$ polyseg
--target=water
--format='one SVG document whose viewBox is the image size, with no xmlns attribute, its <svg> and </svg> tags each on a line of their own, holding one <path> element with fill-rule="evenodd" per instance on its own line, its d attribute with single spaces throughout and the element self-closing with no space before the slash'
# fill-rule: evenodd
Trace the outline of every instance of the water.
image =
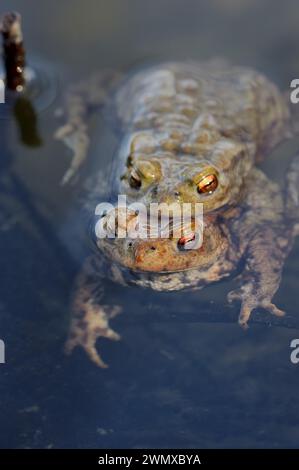
<svg viewBox="0 0 299 470">
<path fill-rule="evenodd" d="M 71 447 L 95 448 L 134 447 L 297 447 L 299 437 L 298 410 L 299 367 L 290 362 L 290 341 L 299 336 L 299 316 L 297 305 L 299 246 L 297 242 L 285 266 L 282 284 L 275 298 L 277 305 L 288 312 L 288 318 L 278 323 L 264 313 L 256 314 L 251 328 L 245 333 L 236 325 L 237 307 L 228 307 L 224 297 L 233 285 L 231 281 L 212 286 L 199 293 L 155 294 L 135 288 L 108 287 L 111 303 L 123 303 L 124 313 L 113 321 L 113 328 L 123 336 L 120 343 L 101 342 L 101 353 L 111 367 L 104 371 L 97 369 L 79 349 L 70 357 L 64 357 L 63 348 L 70 317 L 68 302 L 76 274 L 85 255 L 84 228 L 75 215 L 80 191 L 76 186 L 60 187 L 59 182 L 69 162 L 68 151 L 51 137 L 58 124 L 54 114 L 69 80 L 75 80 L 105 66 L 126 68 L 143 60 L 158 58 L 194 58 L 225 57 L 236 63 L 245 64 L 263 71 L 283 89 L 287 89 L 291 80 L 299 74 L 298 7 L 295 2 L 214 0 L 209 1 L 124 1 L 62 0 L 56 5 L 51 1 L 3 0 L 1 10 L 16 9 L 22 14 L 29 61 L 51 70 L 51 80 L 56 96 L 38 106 L 38 129 L 43 141 L 42 146 L 32 148 L 23 145 L 14 120 L 1 119 L 0 205 L 1 209 L 0 249 L 1 269 L 0 298 L 0 336 L 6 344 L 6 364 L 0 366 L 1 417 L 0 422 L 0 446 L 22 448 Z M 299 146 L 298 139 L 277 149 L 263 167 L 274 180 L 282 181 L 288 161 Z M 97 161 L 97 151 L 101 156 L 101 165 L 105 166 L 116 141 L 99 116 L 94 126 L 94 141 L 91 160 Z M 83 172 L 82 181 L 92 167 L 92 163 Z"/>
</svg>

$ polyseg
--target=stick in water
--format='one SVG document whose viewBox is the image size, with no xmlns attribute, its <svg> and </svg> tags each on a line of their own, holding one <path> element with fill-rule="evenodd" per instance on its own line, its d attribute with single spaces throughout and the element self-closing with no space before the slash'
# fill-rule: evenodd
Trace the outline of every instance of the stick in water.
<svg viewBox="0 0 299 470">
<path fill-rule="evenodd" d="M 24 70 L 25 66 L 25 50 L 23 44 L 23 39 L 21 25 L 21 17 L 18 13 L 10 12 L 3 15 L 0 28 L 3 36 L 3 55 L 6 77 L 5 76 L 6 87 L 11 90 L 19 92 L 23 91 L 25 84 Z"/>
</svg>

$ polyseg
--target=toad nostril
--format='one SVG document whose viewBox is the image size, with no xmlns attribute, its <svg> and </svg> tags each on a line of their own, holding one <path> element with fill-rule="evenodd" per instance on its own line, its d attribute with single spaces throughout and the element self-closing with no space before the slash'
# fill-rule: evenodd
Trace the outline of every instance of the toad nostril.
<svg viewBox="0 0 299 470">
<path fill-rule="evenodd" d="M 153 246 L 152 245 L 150 249 L 153 251 L 157 250 L 155 249 L 157 248 Z"/>
<path fill-rule="evenodd" d="M 180 192 L 179 191 L 175 191 L 174 194 L 176 197 L 180 196 Z"/>
</svg>

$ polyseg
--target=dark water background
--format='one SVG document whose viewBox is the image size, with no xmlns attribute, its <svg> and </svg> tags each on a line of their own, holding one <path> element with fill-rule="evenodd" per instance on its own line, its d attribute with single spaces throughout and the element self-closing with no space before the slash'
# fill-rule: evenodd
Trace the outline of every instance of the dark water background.
<svg viewBox="0 0 299 470">
<path fill-rule="evenodd" d="M 264 72 L 283 89 L 288 89 L 291 79 L 299 77 L 298 2 L 220 0 L 200 1 L 180 0 L 141 1 L 51 0 L 1 0 L 1 11 L 16 9 L 22 14 L 29 63 L 40 63 L 44 60 L 54 77 L 49 86 L 57 90 L 55 102 L 43 107 L 38 116 L 43 145 L 35 149 L 22 145 L 14 120 L 0 119 L 0 142 L 0 336 L 6 343 L 6 365 L 0 365 L 0 446 L 24 448 L 68 447 L 99 448 L 128 447 L 299 447 L 299 367 L 290 363 L 290 341 L 299 336 L 298 278 L 299 270 L 299 246 L 297 242 L 285 266 L 282 284 L 275 298 L 277 305 L 287 311 L 293 321 L 272 322 L 272 318 L 264 313 L 256 314 L 251 328 L 245 333 L 235 324 L 239 308 L 227 306 L 225 294 L 233 287 L 233 282 L 225 282 L 191 294 L 155 294 L 135 288 L 125 289 L 107 286 L 111 303 L 123 303 L 125 313 L 113 321 L 113 326 L 122 336 L 122 341 L 116 344 L 103 340 L 101 344 L 102 357 L 111 365 L 107 371 L 98 370 L 79 349 L 69 358 L 64 357 L 63 348 L 70 317 L 68 302 L 73 283 L 85 252 L 83 237 L 84 227 L 74 218 L 80 187 L 60 187 L 59 182 L 69 162 L 69 152 L 51 137 L 58 124 L 54 114 L 69 81 L 86 76 L 102 67 L 126 68 L 143 60 L 158 58 L 195 58 L 226 57 L 234 63 L 249 65 Z M 99 117 L 94 134 L 91 159 L 104 167 L 109 160 L 116 141 Z M 287 164 L 299 145 L 299 140 L 280 146 L 263 166 L 268 175 L 282 184 Z"/>
</svg>

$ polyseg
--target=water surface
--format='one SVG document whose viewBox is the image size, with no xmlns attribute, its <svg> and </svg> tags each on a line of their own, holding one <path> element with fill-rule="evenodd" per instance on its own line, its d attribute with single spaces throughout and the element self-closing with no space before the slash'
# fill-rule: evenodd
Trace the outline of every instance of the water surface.
<svg viewBox="0 0 299 470">
<path fill-rule="evenodd" d="M 54 115 L 68 83 L 104 67 L 127 68 L 144 60 L 225 57 L 235 63 L 251 66 L 264 72 L 284 90 L 299 73 L 298 19 L 299 7 L 295 2 L 214 0 L 208 2 L 187 0 L 131 1 L 60 0 L 57 4 L 53 1 L 1 0 L 1 10 L 16 9 L 22 14 L 29 61 L 51 71 L 56 96 L 38 109 L 38 127 L 43 140 L 43 146 L 32 148 L 23 146 L 14 120 L 0 119 L 0 248 L 1 270 L 0 297 L 0 336 L 6 343 L 6 365 L 0 365 L 0 446 L 21 448 L 72 447 L 94 448 L 177 447 L 297 447 L 299 440 L 299 367 L 290 363 L 290 341 L 299 336 L 299 317 L 297 297 L 299 266 L 299 246 L 297 242 L 285 266 L 282 285 L 275 298 L 276 304 L 288 312 L 290 318 L 279 323 L 263 312 L 255 314 L 251 328 L 245 333 L 235 323 L 239 309 L 226 305 L 226 294 L 233 286 L 233 282 L 225 282 L 194 293 L 155 294 L 135 288 L 124 290 L 110 284 L 108 296 L 112 303 L 124 304 L 124 313 L 113 321 L 113 328 L 122 335 L 122 341 L 116 344 L 103 340 L 101 344 L 102 357 L 111 365 L 107 371 L 98 370 L 79 349 L 69 359 L 63 355 L 63 348 L 70 317 L 68 303 L 74 280 L 85 254 L 84 227 L 76 217 L 80 187 L 95 164 L 104 168 L 118 142 L 100 116 L 94 124 L 91 161 L 85 169 L 78 186 L 60 187 L 59 182 L 69 163 L 69 152 L 52 137 L 58 123 Z M 266 173 L 279 182 L 283 181 L 287 164 L 298 147 L 299 140 L 282 145 L 263 165 Z"/>
</svg>

